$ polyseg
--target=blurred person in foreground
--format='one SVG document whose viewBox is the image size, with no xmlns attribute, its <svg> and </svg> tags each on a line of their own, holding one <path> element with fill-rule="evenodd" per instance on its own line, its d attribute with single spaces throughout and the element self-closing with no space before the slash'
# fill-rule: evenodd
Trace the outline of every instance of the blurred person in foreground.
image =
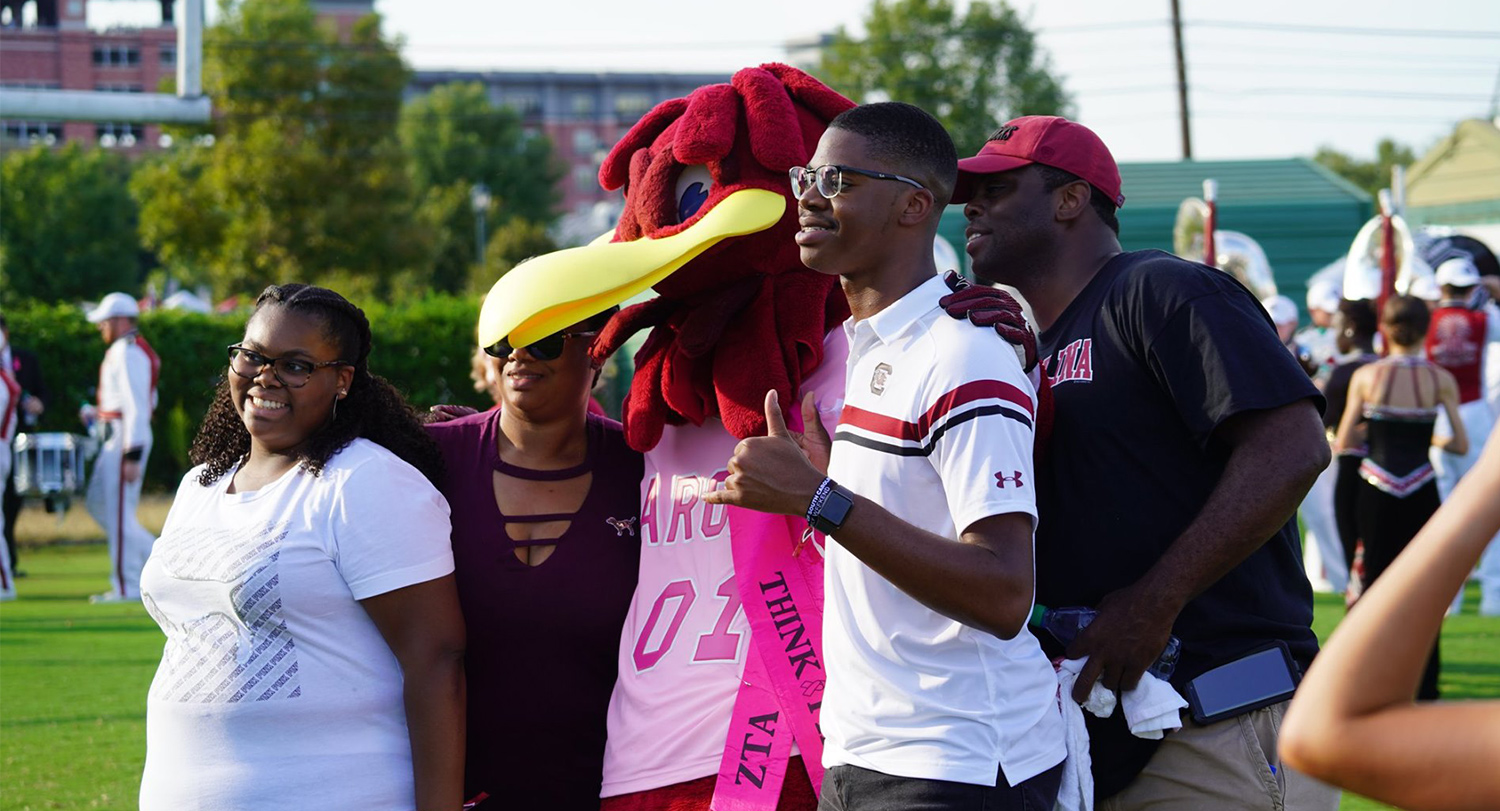
<svg viewBox="0 0 1500 811">
<path fill-rule="evenodd" d="M 1434 277 L 1441 291 L 1441 298 L 1434 310 L 1426 338 L 1426 358 L 1453 374 L 1458 383 L 1459 403 L 1458 413 L 1470 442 L 1466 453 L 1454 454 L 1435 447 L 1430 451 L 1441 497 L 1446 498 L 1478 458 L 1500 415 L 1500 309 L 1490 297 L 1474 262 L 1465 257 L 1447 259 L 1436 267 Z M 1492 543 L 1488 552 L 1480 557 L 1479 572 L 1481 599 L 1478 611 L 1483 616 L 1500 616 L 1500 543 Z M 1448 417 L 1440 416 L 1434 430 L 1440 437 L 1452 434 Z M 1457 613 L 1462 601 L 1461 589 L 1449 613 Z"/>
<path fill-rule="evenodd" d="M 240 342 L 228 349 L 228 368 L 191 449 L 195 466 L 183 479 L 142 579 L 143 603 L 168 637 L 147 701 L 147 751 L 139 801 L 142 811 L 317 809 L 456 811 L 461 803 L 464 736 L 464 628 L 454 584 L 447 505 L 433 484 L 443 465 L 437 449 L 393 386 L 370 372 L 371 332 L 364 312 L 330 289 L 287 283 L 262 292 Z"/>
<path fill-rule="evenodd" d="M 490 797 L 478 807 L 598 811 L 608 704 L 616 677 L 621 631 L 636 583 L 640 552 L 639 515 L 643 456 L 626 445 L 620 423 L 590 412 L 590 392 L 600 373 L 588 350 L 616 307 L 525 346 L 511 346 L 506 340 L 484 349 L 499 402 L 493 410 L 427 425 L 443 454 L 445 474 L 438 483 L 452 510 L 452 537 L 459 599 L 469 632 L 465 667 L 469 687 L 465 797 Z"/>
<path fill-rule="evenodd" d="M 1300 686 L 1283 727 L 1280 747 L 1283 758 L 1297 769 L 1376 800 L 1416 811 L 1494 811 L 1500 802 L 1500 700 L 1414 704 L 1411 697 L 1424 677 L 1452 592 L 1460 587 L 1500 526 L 1500 443 L 1490 442 L 1479 461 L 1379 581 L 1339 625 Z"/>
<path fill-rule="evenodd" d="M 1334 448 L 1341 453 L 1363 445 L 1366 454 L 1358 469 L 1362 480 L 1355 501 L 1355 527 L 1364 550 L 1362 584 L 1366 589 L 1375 582 L 1440 505 L 1436 474 L 1428 456 L 1431 446 L 1461 456 L 1469 447 L 1463 424 L 1458 418 L 1458 385 L 1452 374 L 1424 359 L 1423 346 L 1430 317 L 1426 302 L 1412 296 L 1394 296 L 1386 302 L 1379 321 L 1389 354 L 1360 368 L 1353 373 Z M 1430 700 L 1438 698 L 1438 651 L 1435 643 L 1417 693 L 1419 699 Z M 1434 436 L 1434 423 L 1441 412 L 1454 424 L 1451 438 Z"/>
<path fill-rule="evenodd" d="M 161 360 L 138 331 L 139 308 L 134 298 L 120 291 L 106 295 L 86 316 L 89 322 L 96 325 L 107 348 L 100 370 L 96 405 L 84 405 L 79 416 L 101 442 L 86 495 L 86 509 L 105 532 L 111 567 L 110 590 L 90 598 L 91 602 L 139 601 L 139 579 L 155 539 L 139 522 L 137 514 L 146 464 L 152 447 L 151 419 L 156 403 Z"/>
<path fill-rule="evenodd" d="M 965 203 L 967 250 L 979 279 L 1015 286 L 1033 308 L 1055 407 L 1049 453 L 1038 467 L 1037 602 L 1047 606 L 1094 606 L 1099 614 L 1064 651 L 1044 640 L 1049 654 L 1088 659 L 1076 680 L 1073 699 L 1084 704 L 1097 680 L 1108 690 L 1130 691 L 1176 634 L 1182 653 L 1171 682 L 1181 692 L 1195 676 L 1270 645 L 1283 646 L 1304 667 L 1316 653 L 1311 590 L 1304 574 L 1294 512 L 1330 456 L 1319 416 L 1323 398 L 1280 340 L 1259 301 L 1229 274 L 1158 251 L 1122 252 L 1115 211 L 1124 201 L 1118 168 L 1106 145 L 1090 129 L 1061 117 L 1027 116 L 1001 126 L 974 158 L 962 160 L 955 202 Z M 1286 701 L 1203 726 L 1184 715 L 1181 728 L 1158 741 L 1134 737 L 1120 712 L 1101 720 L 1086 712 L 1096 797 L 1102 810 L 1333 809 L 1337 793 L 1277 764 L 1274 745 Z"/>
<path fill-rule="evenodd" d="M 849 343 L 846 400 L 832 440 L 817 420 L 810 392 L 801 407 L 806 433 L 796 438 L 788 430 L 774 389 L 764 400 L 769 436 L 745 439 L 737 445 L 723 489 L 704 494 L 704 501 L 807 519 L 806 529 L 826 533 L 824 652 L 828 675 L 820 725 L 826 737 L 819 809 L 1050 809 L 1058 795 L 1066 749 L 1053 669 L 1025 623 L 1033 605 L 1035 509 L 1033 446 L 1038 400 L 1015 352 L 997 334 L 948 317 L 940 301 L 953 290 L 937 274 L 931 246 L 957 170 L 950 136 L 932 116 L 909 104 L 880 103 L 855 107 L 832 119 L 808 165 L 791 169 L 801 228 L 796 237 L 804 265 L 839 278 L 853 314 L 842 326 Z"/>
<path fill-rule="evenodd" d="M 1323 386 L 1327 406 L 1323 418 L 1329 445 L 1334 448 L 1336 473 L 1333 490 L 1333 511 L 1346 572 L 1351 573 L 1345 587 L 1353 578 L 1358 537 L 1358 530 L 1355 517 L 1357 496 L 1362 480 L 1358 471 L 1366 454 L 1362 422 L 1356 433 L 1357 441 L 1342 449 L 1336 448 L 1339 424 L 1343 416 L 1353 373 L 1362 367 L 1379 359 L 1373 345 L 1379 328 L 1373 302 L 1366 300 L 1344 300 L 1333 322 L 1337 349 L 1336 362 Z"/>
<path fill-rule="evenodd" d="M 21 386 L 12 373 L 9 362 L 0 363 L 0 479 L 9 482 L 12 462 L 11 448 L 19 421 L 18 414 L 22 397 Z M 9 550 L 0 545 L 0 601 L 12 600 L 16 597 L 14 566 Z M 0 314 L 0 360 L 6 360 L 9 351 L 8 332 L 4 330 L 3 314 Z M 0 532 L 9 533 L 9 516 L 0 512 Z"/>
<path fill-rule="evenodd" d="M 11 405 L 18 420 L 13 433 L 35 431 L 50 399 L 41 371 L 39 360 L 32 351 L 12 345 L 6 319 L 0 313 L 0 367 L 11 374 L 19 390 L 19 399 Z M 4 477 L 3 515 L 5 544 L 13 571 L 18 576 L 25 576 L 19 569 L 15 536 L 15 522 L 24 501 L 15 488 L 15 469 L 13 464 L 10 474 Z"/>
</svg>

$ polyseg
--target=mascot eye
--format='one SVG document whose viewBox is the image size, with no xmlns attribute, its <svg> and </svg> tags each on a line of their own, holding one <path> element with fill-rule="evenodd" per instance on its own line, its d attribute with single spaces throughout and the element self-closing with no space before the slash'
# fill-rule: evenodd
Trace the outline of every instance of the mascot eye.
<svg viewBox="0 0 1500 811">
<path fill-rule="evenodd" d="M 706 201 L 713 187 L 713 179 L 707 167 L 702 164 L 684 167 L 676 181 L 676 192 L 678 223 L 685 222 L 696 214 Z"/>
</svg>

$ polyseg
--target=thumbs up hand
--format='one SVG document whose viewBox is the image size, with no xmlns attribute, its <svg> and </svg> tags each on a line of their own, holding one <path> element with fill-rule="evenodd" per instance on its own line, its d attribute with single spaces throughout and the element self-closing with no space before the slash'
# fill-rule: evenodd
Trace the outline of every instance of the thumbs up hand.
<svg viewBox="0 0 1500 811">
<path fill-rule="evenodd" d="M 773 389 L 767 393 L 765 404 L 768 432 L 766 437 L 753 437 L 740 441 L 727 465 L 729 474 L 722 489 L 706 493 L 701 497 L 708 503 L 733 505 L 773 514 L 804 515 L 825 474 L 814 466 L 804 448 L 822 448 L 822 464 L 826 468 L 828 439 L 814 410 L 806 433 L 799 435 L 789 430 L 781 413 L 778 395 Z M 804 421 L 811 406 L 811 397 L 803 402 Z"/>
</svg>

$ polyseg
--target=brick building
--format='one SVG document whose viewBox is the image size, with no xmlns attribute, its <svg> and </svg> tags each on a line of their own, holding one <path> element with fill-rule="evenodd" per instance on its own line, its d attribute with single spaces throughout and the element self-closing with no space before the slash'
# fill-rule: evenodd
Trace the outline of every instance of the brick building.
<svg viewBox="0 0 1500 811">
<path fill-rule="evenodd" d="M 162 0 L 163 18 L 158 26 L 94 31 L 86 27 L 87 0 L 2 0 L 0 4 L 0 85 L 29 89 L 139 93 L 160 91 L 162 79 L 176 76 L 176 30 L 171 19 L 171 0 Z M 4 119 L 0 144 L 7 147 L 37 143 L 59 144 L 69 142 L 134 150 L 154 148 L 160 135 L 158 126 L 135 123 L 93 122 L 33 122 Z"/>
<path fill-rule="evenodd" d="M 426 71 L 417 71 L 407 90 L 408 99 L 426 93 L 439 84 L 477 82 L 485 86 L 491 104 L 510 106 L 521 114 L 526 128 L 549 136 L 556 156 L 569 168 L 560 182 L 561 209 L 565 213 L 583 213 L 597 204 L 619 202 L 620 194 L 602 191 L 597 180 L 599 167 L 611 147 L 650 109 L 663 100 L 685 96 L 701 85 L 728 82 L 729 74 L 523 72 L 519 71 Z"/>
<path fill-rule="evenodd" d="M 173 17 L 173 0 L 161 0 L 158 24 L 94 30 L 87 26 L 88 0 L 0 0 L 0 85 L 26 89 L 142 93 L 163 92 L 163 81 L 176 77 L 177 33 Z M 24 146 L 39 143 L 57 145 L 68 142 L 122 149 L 134 153 L 162 147 L 160 128 L 154 124 L 98 122 L 36 122 L 4 119 L 0 131 L 0 147 Z M 346 35 L 356 20 L 373 12 L 374 0 L 312 0 L 312 6 L 322 21 Z"/>
</svg>

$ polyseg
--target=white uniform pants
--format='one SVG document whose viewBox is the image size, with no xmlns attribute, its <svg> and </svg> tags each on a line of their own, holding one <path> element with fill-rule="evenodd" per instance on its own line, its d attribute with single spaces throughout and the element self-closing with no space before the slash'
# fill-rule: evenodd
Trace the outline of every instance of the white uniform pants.
<svg viewBox="0 0 1500 811">
<path fill-rule="evenodd" d="M 139 599 L 139 579 L 155 539 L 138 521 L 137 514 L 146 461 L 150 452 L 150 444 L 146 445 L 142 455 L 141 476 L 134 482 L 125 482 L 122 475 L 124 449 L 114 442 L 109 442 L 101 449 L 95 463 L 86 498 L 87 511 L 105 531 L 111 565 L 110 594 L 127 599 Z"/>
<path fill-rule="evenodd" d="M 1325 580 L 1332 593 L 1343 593 L 1347 587 L 1348 573 L 1334 511 L 1334 493 L 1338 470 L 1337 456 L 1333 462 L 1322 471 L 1305 497 L 1299 509 L 1306 543 L 1305 562 L 1309 579 L 1317 588 Z"/>
<path fill-rule="evenodd" d="M 7 600 L 15 598 L 15 585 L 13 564 L 9 556 L 9 551 L 5 543 L 0 542 L 0 600 Z M 0 484 L 8 479 L 12 465 L 12 449 L 8 442 L 0 446 Z M 5 528 L 5 515 L 0 511 L 0 535 Z"/>
<path fill-rule="evenodd" d="M 1459 417 L 1463 420 L 1470 448 L 1466 454 L 1456 456 L 1433 447 L 1430 457 L 1436 473 L 1440 496 L 1446 501 L 1458 482 L 1477 462 L 1486 441 L 1493 432 L 1494 419 L 1487 403 L 1481 399 L 1459 405 Z M 1480 613 L 1500 616 L 1500 534 L 1490 543 L 1479 562 L 1478 577 L 1481 588 Z M 1435 430 L 1436 435 L 1451 436 L 1445 414 L 1440 411 Z M 1461 591 L 1454 603 L 1455 610 L 1463 597 Z"/>
</svg>

